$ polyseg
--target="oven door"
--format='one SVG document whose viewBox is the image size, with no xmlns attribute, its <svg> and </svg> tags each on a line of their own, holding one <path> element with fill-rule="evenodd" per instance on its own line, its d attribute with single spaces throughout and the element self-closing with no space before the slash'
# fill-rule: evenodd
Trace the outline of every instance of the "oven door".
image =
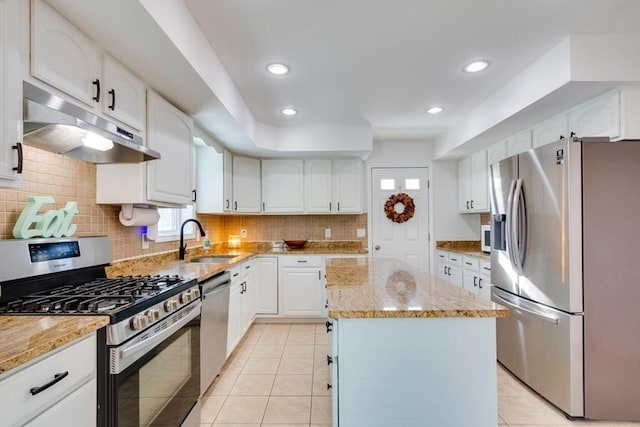
<svg viewBox="0 0 640 427">
<path fill-rule="evenodd" d="M 200 302 L 197 301 L 152 327 L 122 345 L 109 348 L 110 355 L 109 397 L 107 403 L 108 421 L 106 425 L 116 427 L 168 426 L 175 427 L 180 426 L 197 404 L 200 390 Z M 145 334 L 152 335 L 144 339 Z"/>
</svg>

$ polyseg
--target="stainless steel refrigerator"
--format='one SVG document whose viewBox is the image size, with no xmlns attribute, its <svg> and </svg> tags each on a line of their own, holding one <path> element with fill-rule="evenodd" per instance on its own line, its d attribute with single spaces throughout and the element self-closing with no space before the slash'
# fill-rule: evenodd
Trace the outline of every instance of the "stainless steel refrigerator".
<svg viewBox="0 0 640 427">
<path fill-rule="evenodd" d="M 510 316 L 497 320 L 497 359 L 510 371 L 569 416 L 594 419 L 640 421 L 640 142 L 579 142 L 572 139 L 562 140 L 504 160 L 491 166 L 492 300 L 510 308 Z"/>
</svg>

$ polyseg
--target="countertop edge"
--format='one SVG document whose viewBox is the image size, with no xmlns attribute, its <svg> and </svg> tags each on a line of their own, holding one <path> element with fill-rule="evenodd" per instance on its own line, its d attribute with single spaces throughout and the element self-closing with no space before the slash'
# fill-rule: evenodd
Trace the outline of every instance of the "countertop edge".
<svg viewBox="0 0 640 427">
<path fill-rule="evenodd" d="M 396 311 L 376 310 L 366 311 L 368 310 L 355 310 L 351 311 L 339 310 L 329 310 L 329 317 L 333 319 L 347 319 L 370 318 L 390 319 L 391 318 L 498 318 L 507 317 L 509 313 L 508 309 L 469 310 L 426 310 L 416 311 L 400 310 Z"/>
</svg>

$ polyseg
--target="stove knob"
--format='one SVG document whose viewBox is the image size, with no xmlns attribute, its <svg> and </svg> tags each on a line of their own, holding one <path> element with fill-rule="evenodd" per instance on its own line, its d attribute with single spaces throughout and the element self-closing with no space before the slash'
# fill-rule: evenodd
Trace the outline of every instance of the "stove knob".
<svg viewBox="0 0 640 427">
<path fill-rule="evenodd" d="M 193 299 L 199 299 L 201 295 L 199 288 L 193 288 L 192 291 Z"/>
<path fill-rule="evenodd" d="M 178 307 L 178 303 L 179 305 L 177 298 L 172 298 L 164 302 L 164 308 L 165 312 L 169 313 L 175 311 Z"/>
<path fill-rule="evenodd" d="M 160 320 L 160 310 L 156 308 L 154 308 L 149 310 L 145 313 L 150 322 L 156 322 Z"/>
<path fill-rule="evenodd" d="M 181 304 L 186 304 L 192 301 L 193 298 L 191 290 L 184 291 L 186 292 L 181 293 L 179 299 Z"/>
<path fill-rule="evenodd" d="M 130 324 L 131 328 L 134 330 L 140 330 L 146 328 L 148 325 L 148 319 L 147 315 L 143 314 L 138 314 L 131 319 Z"/>
</svg>

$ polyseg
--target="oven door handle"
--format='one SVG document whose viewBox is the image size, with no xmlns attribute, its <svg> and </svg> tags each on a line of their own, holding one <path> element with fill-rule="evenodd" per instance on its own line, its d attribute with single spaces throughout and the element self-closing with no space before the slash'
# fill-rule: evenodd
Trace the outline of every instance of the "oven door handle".
<svg viewBox="0 0 640 427">
<path fill-rule="evenodd" d="M 201 303 L 197 302 L 193 307 L 191 312 L 159 333 L 147 339 L 120 350 L 119 354 L 121 360 L 127 358 L 132 354 L 142 351 L 147 351 L 153 348 L 199 315 L 201 311 L 200 309 Z"/>
</svg>

